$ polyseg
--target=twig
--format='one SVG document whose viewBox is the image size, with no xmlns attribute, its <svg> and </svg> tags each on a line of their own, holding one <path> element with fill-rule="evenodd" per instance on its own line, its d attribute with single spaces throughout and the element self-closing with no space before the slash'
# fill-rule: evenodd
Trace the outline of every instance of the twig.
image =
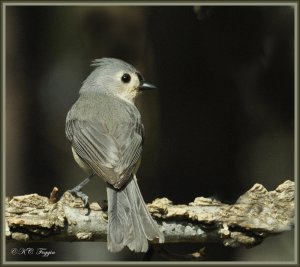
<svg viewBox="0 0 300 267">
<path fill-rule="evenodd" d="M 57 201 L 57 195 L 58 191 L 59 191 L 57 187 L 56 188 L 55 186 L 50 194 L 49 203 L 51 204 L 55 204 Z"/>
<path fill-rule="evenodd" d="M 155 249 L 160 255 L 168 260 L 173 261 L 202 261 L 205 259 L 205 255 L 204 253 L 205 249 L 204 247 L 200 249 L 200 250 L 193 253 L 185 254 L 183 254 L 175 253 L 161 246 L 155 246 Z"/>
</svg>

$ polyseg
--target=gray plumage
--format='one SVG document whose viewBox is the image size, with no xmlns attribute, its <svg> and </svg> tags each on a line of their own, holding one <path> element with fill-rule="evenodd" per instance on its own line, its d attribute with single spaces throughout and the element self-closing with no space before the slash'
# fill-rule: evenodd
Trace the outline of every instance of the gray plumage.
<svg viewBox="0 0 300 267">
<path fill-rule="evenodd" d="M 80 96 L 67 115 L 66 124 L 66 135 L 71 143 L 75 160 L 81 167 L 89 173 L 93 173 L 100 177 L 107 182 L 108 212 L 108 249 L 113 252 L 117 252 L 127 246 L 132 250 L 138 252 L 145 252 L 148 248 L 148 241 L 158 237 L 164 243 L 164 238 L 156 223 L 152 218 L 145 204 L 139 189 L 135 175 L 140 163 L 143 141 L 143 127 L 140 114 L 133 101 L 137 94 L 141 81 L 136 69 L 123 61 L 115 59 L 102 59 L 94 61 L 92 65 L 96 68 L 85 81 L 80 91 Z M 121 80 L 122 73 L 129 73 L 132 78 L 128 84 L 124 84 Z"/>
</svg>

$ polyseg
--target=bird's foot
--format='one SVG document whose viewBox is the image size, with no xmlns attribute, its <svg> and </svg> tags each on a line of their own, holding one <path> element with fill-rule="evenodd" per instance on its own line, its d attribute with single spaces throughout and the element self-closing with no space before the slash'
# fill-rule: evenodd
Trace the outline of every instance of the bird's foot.
<svg viewBox="0 0 300 267">
<path fill-rule="evenodd" d="M 88 196 L 84 193 L 82 192 L 80 188 L 75 187 L 75 188 L 72 189 L 67 191 L 67 192 L 71 193 L 74 197 L 78 197 L 79 198 L 83 201 L 84 207 L 88 207 Z"/>
</svg>

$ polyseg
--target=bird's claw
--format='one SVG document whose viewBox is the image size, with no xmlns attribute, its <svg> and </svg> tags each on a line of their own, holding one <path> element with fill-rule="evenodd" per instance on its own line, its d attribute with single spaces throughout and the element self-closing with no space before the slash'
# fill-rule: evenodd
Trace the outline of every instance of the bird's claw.
<svg viewBox="0 0 300 267">
<path fill-rule="evenodd" d="M 73 189 L 67 191 L 72 194 L 74 196 L 79 198 L 83 201 L 84 207 L 88 207 L 88 196 L 80 190 L 77 190 L 76 187 Z"/>
</svg>

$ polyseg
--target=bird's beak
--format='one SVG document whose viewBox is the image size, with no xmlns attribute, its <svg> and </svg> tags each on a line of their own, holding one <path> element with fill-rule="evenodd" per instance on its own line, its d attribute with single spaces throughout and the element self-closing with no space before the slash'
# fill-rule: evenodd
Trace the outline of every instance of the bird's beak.
<svg viewBox="0 0 300 267">
<path fill-rule="evenodd" d="M 149 83 L 145 82 L 141 82 L 140 87 L 139 85 L 139 90 L 141 91 L 148 90 L 157 89 L 157 87 Z"/>
</svg>

